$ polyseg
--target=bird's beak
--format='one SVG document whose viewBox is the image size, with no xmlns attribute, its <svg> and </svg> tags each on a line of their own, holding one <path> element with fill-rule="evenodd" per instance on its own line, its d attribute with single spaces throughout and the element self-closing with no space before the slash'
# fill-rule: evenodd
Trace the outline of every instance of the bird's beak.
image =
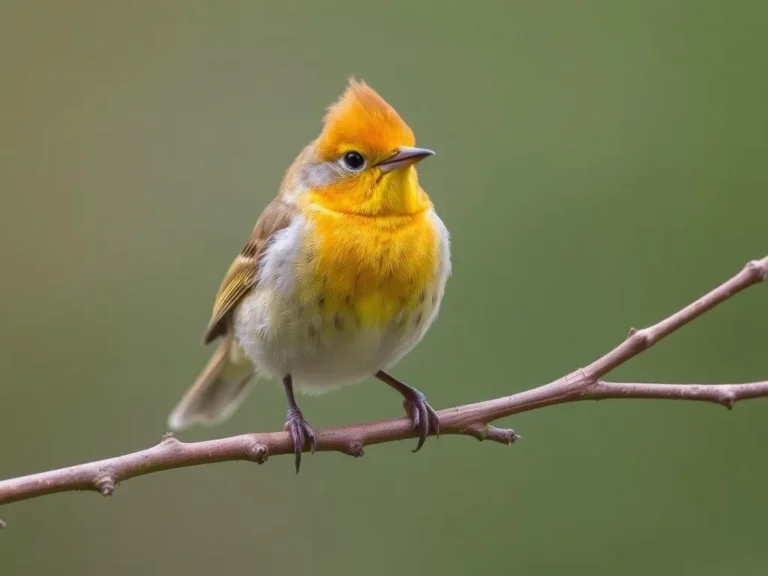
<svg viewBox="0 0 768 576">
<path fill-rule="evenodd" d="M 396 169 L 412 165 L 422 160 L 427 157 L 436 154 L 431 150 L 423 148 L 401 146 L 396 153 L 388 158 L 377 164 L 383 173 L 386 173 Z"/>
</svg>

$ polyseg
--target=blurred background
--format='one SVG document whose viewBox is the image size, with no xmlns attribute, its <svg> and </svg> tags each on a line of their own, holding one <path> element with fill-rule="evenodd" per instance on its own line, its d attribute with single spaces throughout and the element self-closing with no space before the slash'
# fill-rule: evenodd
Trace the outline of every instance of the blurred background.
<svg viewBox="0 0 768 576">
<path fill-rule="evenodd" d="M 366 80 L 396 107 L 436 157 L 420 165 L 421 179 L 454 237 L 454 271 L 440 317 L 424 342 L 397 367 L 396 375 L 424 390 L 437 409 L 499 396 L 544 383 L 591 361 L 620 341 L 630 328 L 659 320 L 726 279 L 767 249 L 768 3 L 649 0 L 639 3 L 605 1 L 351 2 L 31 2 L 3 0 L 0 21 L 0 316 L 0 478 L 10 477 L 142 449 L 160 440 L 168 413 L 213 351 L 200 344 L 219 282 L 297 152 L 320 131 L 323 110 L 341 93 L 350 74 Z M 130 480 L 106 500 L 91 493 L 66 493 L 0 508 L 8 527 L 0 535 L 0 572 L 9 575 L 259 574 L 316 575 L 359 574 L 763 574 L 768 557 L 764 542 L 768 475 L 768 402 L 739 403 L 732 413 L 716 406 L 652 401 L 613 401 L 556 406 L 500 421 L 525 436 L 512 449 L 459 436 L 434 439 L 416 456 L 411 442 L 370 447 L 361 460 L 331 453 L 306 457 L 299 477 L 289 457 L 274 458 L 264 466 L 231 463 L 172 471 Z M 755 287 L 692 324 L 613 374 L 612 379 L 671 382 L 736 382 L 766 379 L 766 287 Z M 373 382 L 300 402 L 315 427 L 401 416 L 400 400 L 386 386 Z M 265 381 L 231 422 L 217 429 L 185 432 L 184 441 L 281 428 L 285 414 L 280 386 Z"/>
</svg>

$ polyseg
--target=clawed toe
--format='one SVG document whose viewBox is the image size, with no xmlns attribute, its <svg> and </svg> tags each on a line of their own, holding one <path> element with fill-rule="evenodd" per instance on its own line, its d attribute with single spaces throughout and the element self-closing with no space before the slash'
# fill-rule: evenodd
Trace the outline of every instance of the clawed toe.
<svg viewBox="0 0 768 576">
<path fill-rule="evenodd" d="M 416 390 L 414 396 L 405 400 L 404 405 L 408 414 L 412 421 L 413 428 L 419 432 L 419 439 L 416 447 L 412 452 L 418 452 L 424 444 L 428 435 L 432 432 L 438 437 L 440 433 L 440 422 L 439 417 L 434 409 L 429 404 L 423 394 Z"/>
<path fill-rule="evenodd" d="M 285 425 L 285 430 L 291 434 L 293 440 L 295 456 L 295 462 L 296 474 L 300 469 L 302 453 L 304 447 L 308 442 L 311 453 L 314 453 L 316 446 L 316 437 L 312 428 L 305 420 L 300 410 L 294 409 L 289 409 Z"/>
<path fill-rule="evenodd" d="M 417 446 L 412 452 L 418 452 L 424 444 L 427 436 L 432 433 L 439 437 L 440 431 L 440 422 L 439 417 L 435 410 L 430 406 L 422 392 L 404 383 L 382 370 L 376 373 L 377 378 L 399 392 L 404 397 L 404 406 L 408 415 L 411 420 L 413 425 L 413 429 L 419 432 L 419 438 Z"/>
</svg>

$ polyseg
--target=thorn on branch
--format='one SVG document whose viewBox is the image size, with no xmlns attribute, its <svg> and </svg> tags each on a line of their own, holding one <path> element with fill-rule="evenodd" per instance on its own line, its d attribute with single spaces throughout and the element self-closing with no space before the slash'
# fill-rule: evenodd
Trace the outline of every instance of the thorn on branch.
<svg viewBox="0 0 768 576">
<path fill-rule="evenodd" d="M 512 444 L 517 440 L 521 438 L 513 429 L 498 428 L 489 424 L 479 423 L 467 426 L 463 431 L 480 441 L 489 440 L 508 445 Z"/>
<path fill-rule="evenodd" d="M 109 496 L 113 494 L 115 487 L 115 483 L 113 477 L 108 475 L 104 475 L 96 480 L 95 485 L 96 489 L 100 492 L 102 496 Z"/>
<path fill-rule="evenodd" d="M 516 433 L 514 429 L 510 429 L 498 428 L 488 424 L 488 439 L 510 446 L 518 440 L 522 438 L 522 436 Z"/>
<path fill-rule="evenodd" d="M 262 444 L 258 442 L 254 442 L 254 443 L 250 450 L 250 459 L 258 464 L 264 464 L 268 459 L 268 451 L 266 447 Z"/>
<path fill-rule="evenodd" d="M 169 431 L 164 434 L 161 439 L 160 445 L 164 447 L 173 453 L 179 453 L 183 448 L 183 443 L 173 434 L 175 433 Z"/>
<path fill-rule="evenodd" d="M 356 458 L 364 456 L 364 444 L 362 440 L 358 438 L 353 438 L 344 444 L 342 451 L 346 454 Z"/>
<path fill-rule="evenodd" d="M 756 260 L 752 260 L 746 264 L 745 268 L 750 275 L 756 275 L 760 281 L 764 281 L 768 280 L 768 265 L 764 264 L 765 260 L 760 261 Z"/>
<path fill-rule="evenodd" d="M 628 339 L 641 350 L 644 350 L 650 347 L 653 343 L 653 335 L 648 329 L 642 329 L 630 328 Z"/>
<path fill-rule="evenodd" d="M 726 407 L 729 411 L 732 410 L 736 403 L 737 399 L 736 395 L 732 392 L 724 392 L 719 401 L 722 405 Z"/>
</svg>

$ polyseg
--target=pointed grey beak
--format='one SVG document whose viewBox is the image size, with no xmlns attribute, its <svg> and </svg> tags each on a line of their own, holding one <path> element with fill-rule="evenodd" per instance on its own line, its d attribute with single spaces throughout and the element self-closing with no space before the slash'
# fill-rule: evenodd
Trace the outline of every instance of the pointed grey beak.
<svg viewBox="0 0 768 576">
<path fill-rule="evenodd" d="M 381 162 L 377 165 L 384 174 L 396 169 L 412 165 L 422 160 L 427 157 L 436 154 L 431 150 L 423 148 L 401 146 L 394 155 Z"/>
</svg>

